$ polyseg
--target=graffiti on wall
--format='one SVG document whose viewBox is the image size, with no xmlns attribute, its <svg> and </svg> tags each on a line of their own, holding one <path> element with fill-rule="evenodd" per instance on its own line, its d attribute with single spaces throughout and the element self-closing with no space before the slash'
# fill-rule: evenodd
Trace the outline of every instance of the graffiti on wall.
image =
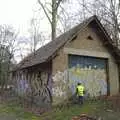
<svg viewBox="0 0 120 120">
<path fill-rule="evenodd" d="M 17 73 L 17 79 L 16 77 L 17 81 L 17 86 L 16 90 L 18 93 L 18 94 L 22 95 L 26 94 L 26 93 L 28 90 L 29 88 L 30 90 L 29 85 L 29 84 L 26 78 L 25 73 L 24 75 L 21 71 L 20 73 Z"/>
<path fill-rule="evenodd" d="M 48 82 L 49 78 L 48 80 L 48 73 L 46 72 L 40 72 L 34 76 L 34 80 L 32 80 L 31 86 L 32 88 L 32 90 L 34 93 L 33 92 L 34 96 L 39 100 L 37 101 L 41 101 L 43 103 L 50 103 L 52 101 L 51 94 Z"/>
<path fill-rule="evenodd" d="M 72 93 L 74 93 L 77 83 L 80 82 L 85 86 L 86 91 L 88 95 L 93 96 L 106 95 L 107 93 L 107 88 L 106 75 L 106 71 L 103 69 L 99 69 L 83 68 L 85 69 L 81 68 L 83 69 L 78 68 L 78 70 L 75 68 L 73 68 L 69 70 L 69 78 L 71 83 L 70 84 Z"/>
<path fill-rule="evenodd" d="M 26 80 L 21 79 L 18 83 L 18 87 L 19 93 L 20 93 L 24 94 L 27 90 L 29 87 L 29 86 Z"/>
<path fill-rule="evenodd" d="M 52 95 L 58 97 L 63 97 L 64 100 L 67 96 L 67 91 L 68 87 L 67 89 L 68 85 L 67 87 L 68 81 L 68 72 L 66 71 L 62 72 L 58 71 L 52 79 L 53 79 L 53 86 L 52 91 Z"/>
<path fill-rule="evenodd" d="M 67 92 L 65 91 L 70 91 L 70 93 L 75 94 L 77 83 L 80 82 L 85 86 L 86 92 L 86 96 L 90 95 L 90 96 L 94 97 L 92 96 L 106 95 L 107 93 L 107 86 L 106 77 L 106 73 L 105 69 L 92 69 L 91 67 L 87 68 L 88 67 L 82 68 L 81 68 L 77 66 L 78 67 L 72 67 L 71 69 L 67 70 L 66 70 L 63 72 L 58 71 L 53 78 L 54 84 L 53 89 L 52 87 L 53 96 L 62 97 L 63 97 L 63 98 L 67 96 Z"/>
<path fill-rule="evenodd" d="M 40 72 L 36 73 L 29 74 L 23 73 L 17 73 L 16 78 L 17 76 L 16 80 L 17 78 L 17 91 L 19 95 L 29 96 L 33 97 L 33 98 L 35 101 L 35 103 L 51 103 L 52 99 L 51 97 L 51 93 L 49 85 L 50 79 L 48 79 L 48 73 L 46 72 Z"/>
</svg>

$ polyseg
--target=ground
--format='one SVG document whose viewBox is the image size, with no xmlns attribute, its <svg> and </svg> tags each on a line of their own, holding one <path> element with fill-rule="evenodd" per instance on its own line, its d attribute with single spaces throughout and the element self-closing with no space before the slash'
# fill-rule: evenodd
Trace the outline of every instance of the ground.
<svg viewBox="0 0 120 120">
<path fill-rule="evenodd" d="M 82 106 L 75 104 L 74 104 L 67 106 L 60 107 L 54 108 L 50 111 L 39 116 L 34 114 L 30 112 L 26 112 L 26 109 L 22 108 L 17 102 L 5 102 L 0 104 L 0 120 L 70 120 L 75 116 L 82 114 L 86 114 L 90 116 L 92 116 L 96 118 L 102 118 L 102 120 L 120 120 L 120 112 L 115 110 L 111 109 L 111 103 L 110 103 L 103 101 L 86 101 Z"/>
</svg>

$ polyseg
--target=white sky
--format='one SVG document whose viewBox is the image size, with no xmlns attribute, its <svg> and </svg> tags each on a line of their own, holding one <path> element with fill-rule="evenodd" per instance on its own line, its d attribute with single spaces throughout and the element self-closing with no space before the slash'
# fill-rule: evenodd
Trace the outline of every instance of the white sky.
<svg viewBox="0 0 120 120">
<path fill-rule="evenodd" d="M 19 34 L 21 36 L 27 36 L 28 32 L 28 29 L 30 25 L 30 21 L 33 16 L 34 12 L 33 13 L 33 8 L 34 8 L 37 2 L 37 0 L 0 0 L 0 25 L 3 24 L 7 24 L 13 26 L 14 30 L 15 28 L 16 30 Z M 20 60 L 20 56 L 14 58 L 17 58 L 15 59 L 19 61 Z M 20 53 L 18 52 L 19 53 L 14 53 L 16 54 L 15 56 Z"/>
<path fill-rule="evenodd" d="M 28 37 L 29 33 L 28 31 L 30 27 L 30 21 L 36 14 L 37 11 L 38 13 L 38 5 L 37 0 L 0 0 L 0 25 L 5 24 L 7 24 L 13 26 L 14 29 L 16 29 L 16 31 L 20 34 L 18 35 L 24 38 L 24 36 Z M 42 23 L 42 25 L 40 27 L 41 31 L 45 31 L 49 25 L 48 21 L 47 24 Z M 18 55 L 18 58 L 17 56 L 16 58 L 19 62 L 20 56 L 19 58 L 19 52 L 14 53 L 17 54 L 14 56 Z M 44 20 L 43 22 L 45 22 Z"/>
<path fill-rule="evenodd" d="M 45 19 L 45 15 L 44 14 L 43 12 L 39 13 L 38 12 L 38 7 L 39 9 L 38 5 L 37 0 L 0 0 L 0 25 L 3 24 L 8 24 L 12 26 L 19 32 L 19 36 L 27 36 L 28 34 L 28 30 L 30 27 L 30 20 L 34 17 L 39 16 L 40 18 L 44 18 L 40 23 L 40 30 L 44 32 L 45 33 L 50 33 L 50 25 L 47 19 Z M 73 6 L 73 4 L 70 5 L 72 6 L 68 6 L 68 4 L 66 4 L 66 9 L 70 9 L 74 7 L 74 10 L 69 11 L 70 15 L 72 13 L 70 12 L 75 12 L 76 9 L 77 11 L 76 7 L 77 9 L 77 4 L 76 2 L 75 6 Z M 22 50 L 23 52 L 23 49 Z"/>
<path fill-rule="evenodd" d="M 30 19 L 33 17 L 33 6 L 35 6 L 36 2 L 36 0 L 0 0 L 0 24 L 9 24 L 13 26 L 15 28 L 19 30 L 20 30 L 21 34 L 25 34 L 26 30 L 27 31 Z"/>
<path fill-rule="evenodd" d="M 38 5 L 37 0 L 0 0 L 0 24 L 7 24 L 11 25 L 15 28 L 17 29 L 15 30 L 19 30 L 21 35 L 23 36 L 27 34 L 28 33 L 28 29 L 30 26 L 30 21 L 33 17 L 34 15 L 36 18 L 36 12 L 34 11 L 38 11 Z M 48 20 L 45 20 L 41 21 L 41 23 L 40 27 L 41 31 L 43 31 L 50 30 L 49 25 L 47 24 L 49 24 Z M 45 18 L 44 13 L 40 14 L 39 12 L 39 16 L 42 17 L 44 17 L 44 20 Z M 69 6 L 67 5 L 66 9 L 68 6 L 70 10 L 71 8 L 69 7 L 73 7 L 73 3 L 72 6 Z M 71 11 L 73 12 L 75 10 L 77 10 L 78 9 L 75 9 Z"/>
</svg>

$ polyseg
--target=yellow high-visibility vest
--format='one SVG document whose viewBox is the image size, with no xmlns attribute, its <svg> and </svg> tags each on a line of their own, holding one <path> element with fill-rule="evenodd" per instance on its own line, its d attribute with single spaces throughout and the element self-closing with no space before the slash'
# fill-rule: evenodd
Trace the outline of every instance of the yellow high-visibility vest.
<svg viewBox="0 0 120 120">
<path fill-rule="evenodd" d="M 84 86 L 80 85 L 77 86 L 78 94 L 77 92 L 78 96 L 84 96 Z"/>
</svg>

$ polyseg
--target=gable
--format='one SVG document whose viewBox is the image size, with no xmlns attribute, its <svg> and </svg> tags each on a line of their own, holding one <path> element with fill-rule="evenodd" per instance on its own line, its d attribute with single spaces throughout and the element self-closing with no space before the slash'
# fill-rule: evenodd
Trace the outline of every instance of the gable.
<svg viewBox="0 0 120 120">
<path fill-rule="evenodd" d="M 106 42 L 102 35 L 103 33 L 103 31 L 100 37 L 97 31 L 99 30 L 97 28 L 96 30 L 93 26 L 89 25 L 87 26 L 76 34 L 76 36 L 74 36 L 72 40 L 68 41 L 57 53 L 57 55 L 52 61 L 52 74 L 54 79 L 53 80 L 56 84 L 54 85 L 58 85 L 59 88 L 62 80 L 66 78 L 68 80 L 73 82 L 77 77 L 77 81 L 80 77 L 78 75 L 70 77 L 70 66 L 74 65 L 75 67 L 75 70 L 77 70 L 76 68 L 79 67 L 80 69 L 80 65 L 83 63 L 88 62 L 87 59 L 88 60 L 92 60 L 90 61 L 90 65 L 93 60 L 98 60 L 99 57 L 99 62 L 102 61 L 99 65 L 104 66 L 106 74 L 105 78 L 104 78 L 106 81 L 107 79 L 110 84 L 110 93 L 111 95 L 117 93 L 119 88 L 119 83 L 118 64 L 116 64 L 116 59 L 113 57 L 112 52 L 109 47 L 105 45 Z M 85 79 L 88 74 L 87 73 L 82 73 L 85 74 L 85 77 L 83 78 L 83 76 L 80 78 Z M 73 75 L 75 71 L 74 70 L 71 74 Z M 96 62 L 93 64 L 97 64 L 97 61 L 93 61 Z M 65 77 L 61 77 L 59 76 L 64 76 L 65 74 Z M 85 59 L 83 61 L 83 58 L 87 58 Z M 103 60 L 105 62 L 102 64 Z M 70 61 L 72 61 L 71 64 L 70 63 Z M 81 64 L 79 64 L 77 63 L 81 63 Z M 57 83 L 56 81 L 57 78 Z M 71 59 L 70 57 L 71 55 Z M 80 60 L 81 58 L 81 62 Z M 56 99 L 55 97 L 54 99 Z M 89 36 L 91 37 L 88 37 Z M 90 59 L 91 58 L 93 59 Z"/>
<path fill-rule="evenodd" d="M 98 34 L 100 34 L 99 37 L 102 36 L 103 36 L 103 40 L 107 47 L 106 48 L 110 47 L 108 48 L 111 50 L 115 49 L 114 50 L 112 53 L 115 58 L 116 56 L 116 61 L 117 59 L 119 63 L 120 55 L 120 53 L 117 47 L 115 47 L 112 43 L 112 41 L 96 16 L 93 16 L 88 19 L 84 21 L 78 25 L 66 32 L 58 37 L 53 41 L 50 42 L 46 45 L 40 48 L 34 53 L 31 54 L 19 63 L 13 70 L 13 71 L 17 71 L 15 70 L 26 68 L 43 63 L 50 60 L 55 56 L 56 52 L 66 44 L 66 46 L 71 46 L 72 47 L 84 49 L 98 51 L 105 51 L 108 49 L 105 49 L 100 41 L 102 41 L 102 39 L 98 40 L 98 38 L 93 30 L 86 26 L 90 26 L 90 25 L 97 30 Z M 92 37 L 94 36 L 93 42 L 91 39 L 90 41 L 86 40 L 89 35 L 91 35 Z M 71 40 L 73 41 L 73 39 L 76 39 L 76 42 L 70 42 Z M 81 40 L 80 44 L 79 45 L 79 40 Z M 76 38 L 76 34 L 77 35 L 77 39 Z M 78 34 L 79 32 L 79 36 Z M 97 40 L 99 41 L 96 41 Z M 69 42 L 69 45 L 68 44 Z"/>
<path fill-rule="evenodd" d="M 89 26 L 88 26 L 77 35 L 76 39 L 75 39 L 71 41 L 65 45 L 65 48 L 71 48 L 84 50 L 94 52 L 92 51 L 104 52 L 109 53 L 108 49 L 105 47 L 103 42 L 99 36 L 98 34 L 97 36 L 97 34 L 94 29 L 93 29 Z"/>
<path fill-rule="evenodd" d="M 57 56 L 52 60 L 53 62 L 52 66 L 53 70 L 52 69 L 53 73 L 53 74 L 57 72 L 58 71 L 65 71 L 63 70 L 67 69 L 68 65 L 68 54 L 79 55 L 88 56 L 101 57 L 106 58 L 110 57 L 110 54 L 106 47 L 103 46 L 103 42 L 102 41 L 99 37 L 93 30 L 90 26 L 86 26 L 86 28 L 82 29 L 83 30 L 79 32 L 75 38 L 74 36 L 74 39 L 68 42 L 62 47 L 61 48 L 58 52 L 57 50 Z M 93 40 L 90 40 L 86 37 L 91 36 Z"/>
</svg>

